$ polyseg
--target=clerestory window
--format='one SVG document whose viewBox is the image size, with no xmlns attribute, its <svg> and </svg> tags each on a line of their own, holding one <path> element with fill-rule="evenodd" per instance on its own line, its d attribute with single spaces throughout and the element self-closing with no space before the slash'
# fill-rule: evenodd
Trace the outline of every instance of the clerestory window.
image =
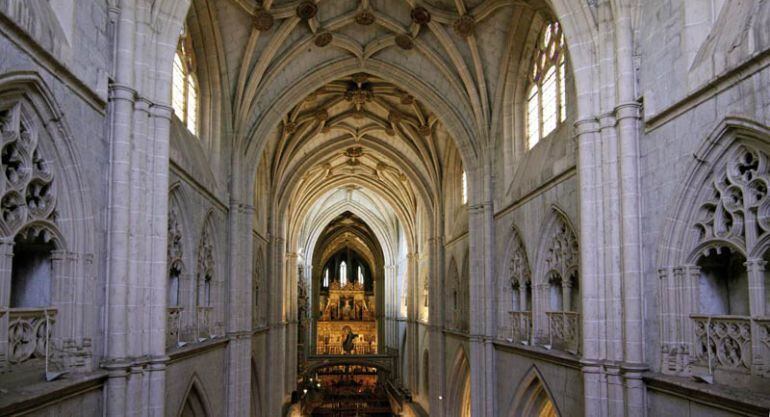
<svg viewBox="0 0 770 417">
<path fill-rule="evenodd" d="M 176 53 L 174 58 L 172 76 L 172 105 L 175 114 L 185 125 L 189 131 L 195 135 L 198 135 L 198 116 L 199 106 L 198 91 L 199 91 L 197 79 L 195 75 L 195 62 L 192 45 L 190 39 L 185 30 L 181 34 Z"/>
<path fill-rule="evenodd" d="M 546 26 L 538 41 L 533 58 L 529 81 L 530 85 L 527 94 L 526 117 L 527 123 L 526 128 L 528 148 L 532 148 L 541 140 L 549 135 L 562 123 L 566 120 L 566 47 L 563 33 L 558 22 L 553 22 Z"/>
</svg>

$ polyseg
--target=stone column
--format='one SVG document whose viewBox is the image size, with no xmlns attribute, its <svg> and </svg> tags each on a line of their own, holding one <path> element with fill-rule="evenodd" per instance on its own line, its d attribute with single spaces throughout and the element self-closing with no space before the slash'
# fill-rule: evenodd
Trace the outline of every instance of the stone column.
<svg viewBox="0 0 770 417">
<path fill-rule="evenodd" d="M 471 394 L 471 414 L 481 417 L 493 416 L 493 400 L 490 390 L 494 385 L 493 355 L 494 351 L 491 341 L 494 333 L 495 319 L 493 298 L 490 293 L 494 294 L 492 280 L 493 244 L 491 206 L 491 201 L 485 201 L 480 203 L 472 203 L 469 207 L 470 274 L 469 278 L 470 300 L 469 318 L 470 322 L 469 337 L 469 351 Z M 472 193 L 477 196 L 482 193 Z"/>
<path fill-rule="evenodd" d="M 252 226 L 254 209 L 251 205 L 240 200 L 238 190 L 240 165 L 237 161 L 233 161 L 231 200 L 229 205 L 228 228 L 228 269 L 226 313 L 226 335 L 229 341 L 227 349 L 227 416 L 233 417 L 247 415 L 250 409 L 251 389 L 251 363 L 252 309 L 253 249 Z"/>
<path fill-rule="evenodd" d="M 173 109 L 166 105 L 153 103 L 149 110 L 154 134 L 149 149 L 149 167 L 153 175 L 150 182 L 152 199 L 149 206 L 150 221 L 149 251 L 148 255 L 150 272 L 145 279 L 146 294 L 149 299 L 148 342 L 147 361 L 145 370 L 149 395 L 147 408 L 149 417 L 165 417 L 165 382 L 167 357 L 166 352 L 168 273 L 167 257 L 168 221 L 169 162 L 170 154 L 169 147 L 170 125 Z"/>
<path fill-rule="evenodd" d="M 285 239 L 280 236 L 273 236 L 269 246 L 268 267 L 266 282 L 268 289 L 268 324 L 269 328 L 267 336 L 267 375 L 264 379 L 271 382 L 263 388 L 268 392 L 264 395 L 268 400 L 266 406 L 266 415 L 281 415 L 281 408 L 284 402 L 285 395 L 285 368 L 280 364 L 284 364 L 286 359 L 285 345 L 286 320 L 285 279 L 283 270 L 286 250 Z"/>
<path fill-rule="evenodd" d="M 604 416 L 601 404 L 607 399 L 601 394 L 601 384 L 602 380 L 601 367 L 598 363 L 601 339 L 600 325 L 602 317 L 599 270 L 601 266 L 598 247 L 601 237 L 595 223 L 601 208 L 601 188 L 597 185 L 601 167 L 598 157 L 599 148 L 597 131 L 599 127 L 596 119 L 590 118 L 575 122 L 578 148 L 578 167 L 580 218 L 579 244 L 581 252 L 580 268 L 582 312 L 582 342 L 584 365 L 582 369 L 584 389 L 584 416 Z"/>
<path fill-rule="evenodd" d="M 286 331 L 285 360 L 284 364 L 285 370 L 285 392 L 292 392 L 296 387 L 297 356 L 298 326 L 298 294 L 298 283 L 297 264 L 298 256 L 296 252 L 288 252 L 285 257 L 285 270 L 284 268 L 286 291 Z"/>
<path fill-rule="evenodd" d="M 428 327 L 430 372 L 429 377 L 430 390 L 429 409 L 431 417 L 443 417 L 446 413 L 445 409 L 446 399 L 446 363 L 442 328 L 444 321 L 443 284 L 444 280 L 443 255 L 444 242 L 441 236 L 431 237 L 428 243 L 428 247 L 430 259 L 429 268 L 429 323 Z"/>
<path fill-rule="evenodd" d="M 419 333 L 418 329 L 419 311 L 419 305 L 418 264 L 419 257 L 417 253 L 409 253 L 407 256 L 408 265 L 407 274 L 407 323 L 407 352 L 404 353 L 408 359 L 410 374 L 404 376 L 404 383 L 416 394 L 419 390 L 419 356 L 418 352 L 419 348 Z"/>
</svg>

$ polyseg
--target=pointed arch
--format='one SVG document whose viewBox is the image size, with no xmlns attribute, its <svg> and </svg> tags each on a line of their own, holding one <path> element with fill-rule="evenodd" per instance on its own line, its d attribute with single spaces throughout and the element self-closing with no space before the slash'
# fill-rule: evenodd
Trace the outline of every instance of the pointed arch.
<svg viewBox="0 0 770 417">
<path fill-rule="evenodd" d="M 699 148 L 690 164 L 662 232 L 661 244 L 657 252 L 660 331 L 662 348 L 661 363 L 664 372 L 675 374 L 696 372 L 711 373 L 714 368 L 754 372 L 754 358 L 768 353 L 755 354 L 740 344 L 729 356 L 719 355 L 715 346 L 721 346 L 725 338 L 714 330 L 730 319 L 748 339 L 758 337 L 749 323 L 752 318 L 765 316 L 770 306 L 770 275 L 762 267 L 770 258 L 770 196 L 767 191 L 770 178 L 770 129 L 751 120 L 729 117 L 720 123 Z"/>
<path fill-rule="evenodd" d="M 581 303 L 579 273 L 580 257 L 577 236 L 568 216 L 559 207 L 553 206 L 541 229 L 535 276 L 533 282 L 535 289 L 534 303 L 538 310 L 533 317 L 533 331 L 536 338 L 545 345 L 575 354 L 580 351 L 581 318 L 580 320 Z"/>
<path fill-rule="evenodd" d="M 169 193 L 168 214 L 167 268 L 169 283 L 167 302 L 169 307 L 181 306 L 185 304 L 183 295 L 184 291 L 189 291 L 189 283 L 185 282 L 189 276 L 190 263 L 188 258 L 193 251 L 194 245 L 190 239 L 189 210 L 188 206 L 190 199 L 179 181 L 171 185 Z"/>
<path fill-rule="evenodd" d="M 446 325 L 451 328 L 459 327 L 459 304 L 461 295 L 460 292 L 460 276 L 454 256 L 452 256 L 449 261 L 449 265 L 446 277 L 445 289 L 446 293 L 444 298 L 445 302 L 445 315 Z"/>
<path fill-rule="evenodd" d="M 663 236 L 657 255 L 656 263 L 661 266 L 674 266 L 692 262 L 700 251 L 698 239 L 693 228 L 694 218 L 700 214 L 698 205 L 703 200 L 701 194 L 724 164 L 738 146 L 748 146 L 770 155 L 770 129 L 766 126 L 744 118 L 728 117 L 717 126 L 693 155 L 693 160 L 688 164 L 684 180 L 677 194 L 679 198 L 668 208 L 669 215 L 663 229 Z M 725 233 L 721 240 L 737 242 L 733 233 Z M 745 255 L 750 256 L 763 249 L 761 245 Z"/>
<path fill-rule="evenodd" d="M 254 256 L 254 261 L 252 273 L 252 327 L 258 327 L 263 323 L 264 305 L 263 301 L 264 295 L 264 279 L 265 275 L 264 270 L 264 257 L 262 247 L 257 244 L 258 240 L 255 236 L 254 241 L 254 246 L 256 254 Z"/>
<path fill-rule="evenodd" d="M 195 304 L 196 325 L 198 338 L 207 338 L 215 335 L 220 322 L 214 322 L 221 316 L 221 291 L 224 286 L 221 268 L 217 259 L 219 253 L 217 241 L 216 229 L 214 221 L 214 213 L 212 208 L 206 215 L 201 232 L 197 250 L 197 256 L 194 300 Z"/>
<path fill-rule="evenodd" d="M 561 415 L 551 393 L 542 375 L 536 366 L 533 365 L 519 383 L 507 415 L 510 417 L 560 417 Z"/>
<path fill-rule="evenodd" d="M 454 360 L 451 374 L 449 382 L 448 411 L 448 417 L 471 417 L 470 412 L 471 405 L 470 398 L 471 387 L 470 374 L 470 364 L 467 355 L 463 346 L 460 346 Z"/>
<path fill-rule="evenodd" d="M 529 342 L 532 334 L 532 324 L 533 290 L 530 264 L 526 248 L 518 228 L 512 224 L 510 238 L 500 267 L 498 287 L 498 336 L 502 338 L 510 338 L 516 342 Z"/>
<path fill-rule="evenodd" d="M 178 417 L 210 417 L 214 415 L 211 413 L 210 401 L 196 373 L 191 378 L 187 388 L 185 396 L 178 413 L 177 414 Z"/>
<path fill-rule="evenodd" d="M 262 408 L 262 402 L 261 391 L 259 381 L 259 376 L 255 358 L 253 356 L 251 359 L 251 370 L 250 374 L 251 382 L 251 392 L 250 394 L 251 398 L 250 405 L 251 417 L 263 417 Z"/>
</svg>

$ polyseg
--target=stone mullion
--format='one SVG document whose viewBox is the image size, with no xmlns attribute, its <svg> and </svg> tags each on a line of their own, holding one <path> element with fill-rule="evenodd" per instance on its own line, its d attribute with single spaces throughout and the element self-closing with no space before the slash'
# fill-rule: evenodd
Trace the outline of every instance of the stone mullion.
<svg viewBox="0 0 770 417">
<path fill-rule="evenodd" d="M 765 270 L 768 263 L 761 259 L 749 259 L 745 264 L 748 273 L 749 287 L 749 295 L 750 317 L 765 317 Z M 766 348 L 758 336 L 761 334 L 759 325 L 753 320 L 751 322 L 751 348 L 752 354 L 751 361 L 752 373 L 760 376 L 769 364 L 764 362 L 768 359 L 763 357 Z"/>
<path fill-rule="evenodd" d="M 83 318 L 75 317 L 75 305 L 74 300 L 76 293 L 75 283 L 72 278 L 69 255 L 65 250 L 54 250 L 51 255 L 51 298 L 49 306 L 53 307 L 57 309 L 56 322 L 53 327 L 52 334 L 52 342 L 51 346 L 55 348 L 61 348 L 61 340 L 68 338 L 74 338 L 74 327 L 83 321 L 76 321 Z"/>
<path fill-rule="evenodd" d="M 571 304 L 572 284 L 566 274 L 562 279 L 562 289 L 561 287 L 562 295 L 562 311 L 572 311 L 573 306 Z"/>
<path fill-rule="evenodd" d="M 679 270 L 681 302 L 679 308 L 680 310 L 678 320 L 681 324 L 681 332 L 680 336 L 683 343 L 688 347 L 687 353 L 690 357 L 694 355 L 695 338 L 693 322 L 690 315 L 698 312 L 699 297 L 698 284 L 700 276 L 700 267 L 693 265 L 687 265 Z"/>
<path fill-rule="evenodd" d="M 8 355 L 9 343 L 8 338 L 9 316 L 11 290 L 12 268 L 14 240 L 9 237 L 4 238 L 0 238 L 0 372 L 8 365 Z"/>
</svg>

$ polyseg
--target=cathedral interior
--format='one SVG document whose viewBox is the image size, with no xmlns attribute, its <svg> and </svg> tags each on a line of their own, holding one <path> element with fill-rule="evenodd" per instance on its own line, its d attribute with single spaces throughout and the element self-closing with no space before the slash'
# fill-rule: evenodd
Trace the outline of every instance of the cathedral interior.
<svg viewBox="0 0 770 417">
<path fill-rule="evenodd" d="M 0 0 L 0 417 L 717 417 L 770 415 L 770 46 L 770 0 Z"/>
</svg>

